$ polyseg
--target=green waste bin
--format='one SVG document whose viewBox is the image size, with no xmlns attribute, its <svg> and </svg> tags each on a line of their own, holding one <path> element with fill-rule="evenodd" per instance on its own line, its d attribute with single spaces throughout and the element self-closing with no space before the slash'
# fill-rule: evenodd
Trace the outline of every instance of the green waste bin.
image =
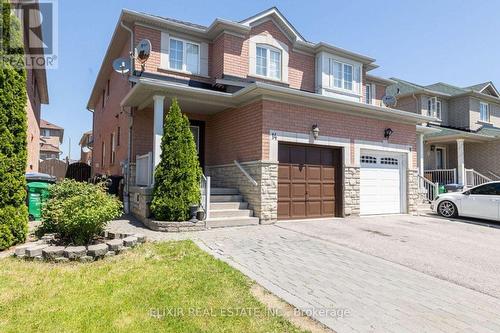
<svg viewBox="0 0 500 333">
<path fill-rule="evenodd" d="M 439 194 L 447 193 L 447 191 L 445 185 L 440 185 L 439 188 Z"/>
<path fill-rule="evenodd" d="M 44 182 L 29 182 L 27 185 L 27 197 L 28 209 L 30 220 L 40 220 L 43 206 L 44 202 L 48 199 L 49 195 L 49 190 L 50 183 Z"/>
</svg>

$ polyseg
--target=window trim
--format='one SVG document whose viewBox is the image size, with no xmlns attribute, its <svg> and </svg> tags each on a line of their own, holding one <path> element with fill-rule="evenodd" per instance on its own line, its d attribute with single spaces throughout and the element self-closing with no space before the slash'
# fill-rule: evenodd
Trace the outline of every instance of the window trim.
<svg viewBox="0 0 500 333">
<path fill-rule="evenodd" d="M 346 92 L 354 94 L 359 94 L 359 88 L 357 92 L 355 88 L 356 66 L 353 64 L 347 63 L 330 57 L 328 58 L 329 64 L 328 62 L 329 70 L 328 68 L 329 84 L 329 88 L 332 89 Z M 334 65 L 336 62 L 342 66 L 341 75 L 341 87 L 335 86 Z M 352 71 L 351 86 L 353 87 L 350 90 L 345 88 L 345 66 L 351 67 Z"/>
<path fill-rule="evenodd" d="M 255 43 L 255 62 L 254 75 L 258 77 L 270 80 L 278 81 L 283 82 L 283 75 L 284 77 L 283 68 L 283 50 L 269 44 L 263 43 Z M 261 48 L 266 50 L 266 75 L 258 74 L 257 71 L 257 48 Z M 279 53 L 280 57 L 279 70 L 279 77 L 274 77 L 270 75 L 271 71 L 270 72 L 271 64 L 271 51 Z"/>
<path fill-rule="evenodd" d="M 432 97 L 428 99 L 427 106 L 427 115 L 433 117 L 435 117 L 440 120 L 442 119 L 442 101 L 440 100 L 436 97 Z"/>
<path fill-rule="evenodd" d="M 168 37 L 168 60 L 166 65 L 168 70 L 189 74 L 194 75 L 201 75 L 201 44 L 193 41 L 180 38 L 173 36 Z M 182 69 L 172 68 L 170 64 L 172 54 L 170 44 L 171 46 L 171 40 L 179 41 L 183 43 L 182 62 Z M 187 46 L 186 48 L 187 43 L 198 46 L 198 72 L 194 72 L 187 70 Z"/>
<path fill-rule="evenodd" d="M 489 105 L 489 103 L 481 102 L 480 100 L 480 108 L 479 113 L 480 113 L 479 117 L 480 121 L 484 122 L 488 122 L 488 124 L 491 120 L 491 115 Z M 486 108 L 486 115 L 487 115 L 486 119 L 483 118 L 483 114 L 482 107 L 485 106 Z"/>
<path fill-rule="evenodd" d="M 371 83 L 366 83 L 365 86 L 365 103 L 368 104 L 374 104 L 373 101 L 374 101 L 373 96 L 373 84 Z M 368 93 L 369 90 L 369 95 Z"/>
</svg>

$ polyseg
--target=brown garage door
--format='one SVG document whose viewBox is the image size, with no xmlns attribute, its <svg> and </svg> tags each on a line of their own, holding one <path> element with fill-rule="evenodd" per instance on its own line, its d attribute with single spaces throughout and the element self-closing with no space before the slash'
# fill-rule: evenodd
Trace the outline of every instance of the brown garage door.
<svg viewBox="0 0 500 333">
<path fill-rule="evenodd" d="M 341 212 L 341 174 L 341 150 L 337 149 L 287 144 L 279 144 L 278 199 L 278 219 L 292 219 L 340 216 Z"/>
</svg>

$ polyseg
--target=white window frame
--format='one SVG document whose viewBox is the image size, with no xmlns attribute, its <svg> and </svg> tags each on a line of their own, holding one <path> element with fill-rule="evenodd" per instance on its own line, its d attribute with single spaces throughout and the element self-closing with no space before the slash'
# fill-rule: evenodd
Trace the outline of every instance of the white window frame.
<svg viewBox="0 0 500 333">
<path fill-rule="evenodd" d="M 435 117 L 439 119 L 441 119 L 442 115 L 442 101 L 437 99 L 437 97 L 432 97 L 428 99 L 427 109 L 428 115 L 428 116 Z"/>
<path fill-rule="evenodd" d="M 490 111 L 489 104 L 484 102 L 480 102 L 480 121 L 485 122 L 490 122 L 491 116 Z M 484 106 L 484 110 L 483 108 Z"/>
<path fill-rule="evenodd" d="M 352 93 L 356 93 L 355 85 L 356 70 L 355 65 L 347 63 L 331 58 L 329 58 L 329 87 L 333 89 L 338 90 L 344 91 Z M 335 63 L 340 64 L 342 69 L 341 72 L 341 77 L 340 79 L 341 83 L 341 87 L 335 86 L 335 82 L 334 69 Z M 345 68 L 346 66 L 350 67 L 352 75 L 351 80 L 351 89 L 346 89 L 345 87 L 346 83 L 345 78 Z"/>
<path fill-rule="evenodd" d="M 169 58 L 167 64 L 169 70 L 191 74 L 200 75 L 201 71 L 201 45 L 202 44 L 176 37 L 169 37 L 168 42 L 169 54 Z M 170 46 L 171 44 L 171 40 L 182 42 L 182 46 L 183 50 L 182 54 L 182 69 L 172 68 L 170 65 L 170 58 L 172 55 Z M 189 71 L 187 68 L 187 43 L 198 46 L 198 71 L 196 72 Z"/>
<path fill-rule="evenodd" d="M 368 82 L 365 86 L 365 103 L 368 104 L 373 104 L 373 84 L 369 83 Z"/>
<path fill-rule="evenodd" d="M 280 49 L 271 45 L 262 43 L 256 43 L 255 48 L 255 58 L 257 59 L 257 49 L 261 48 L 266 50 L 266 75 L 258 74 L 257 71 L 257 61 L 255 59 L 255 65 L 254 72 L 256 76 L 261 77 L 268 79 L 280 81 L 284 80 L 283 79 L 283 51 Z M 271 76 L 271 51 L 275 52 L 280 54 L 279 73 L 279 77 Z"/>
</svg>

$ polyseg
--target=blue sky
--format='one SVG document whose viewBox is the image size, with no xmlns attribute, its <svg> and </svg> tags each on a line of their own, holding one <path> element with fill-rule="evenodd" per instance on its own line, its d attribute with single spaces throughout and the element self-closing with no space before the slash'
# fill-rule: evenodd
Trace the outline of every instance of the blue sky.
<svg viewBox="0 0 500 333">
<path fill-rule="evenodd" d="M 396 77 L 423 84 L 429 84 L 440 81 L 465 86 L 492 80 L 500 89 L 500 19 L 500 1 L 467 1 L 437 0 L 403 1 L 387 0 L 382 2 L 372 1 L 329 1 L 325 0 L 291 1 L 238 1 L 219 0 L 215 1 L 115 0 L 89 0 L 85 1 L 59 0 L 59 68 L 48 71 L 50 105 L 42 107 L 42 118 L 66 128 L 62 156 L 68 155 L 68 142 L 71 137 L 71 158 L 79 158 L 78 142 L 82 133 L 92 128 L 92 114 L 86 110 L 86 104 L 102 60 L 122 8 L 126 8 L 208 25 L 217 17 L 238 21 L 275 5 L 305 38 L 314 42 L 322 41 L 375 58 L 380 67 L 370 73 L 384 77 Z"/>
</svg>

